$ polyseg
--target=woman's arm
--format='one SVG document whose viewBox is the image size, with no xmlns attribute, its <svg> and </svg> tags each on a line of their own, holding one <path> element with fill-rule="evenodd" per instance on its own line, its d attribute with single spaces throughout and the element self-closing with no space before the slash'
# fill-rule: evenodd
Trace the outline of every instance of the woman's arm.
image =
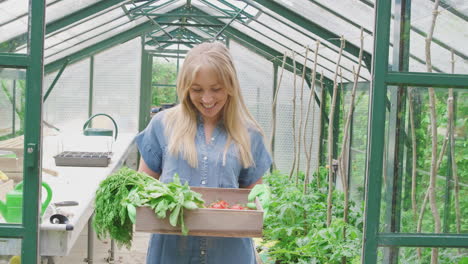
<svg viewBox="0 0 468 264">
<path fill-rule="evenodd" d="M 157 179 L 159 179 L 160 178 L 160 174 L 155 172 L 149 168 L 143 159 L 144 158 L 140 158 L 139 168 L 138 170 L 139 172 L 143 172 Z M 253 188 L 253 185 L 252 186 Z"/>
</svg>

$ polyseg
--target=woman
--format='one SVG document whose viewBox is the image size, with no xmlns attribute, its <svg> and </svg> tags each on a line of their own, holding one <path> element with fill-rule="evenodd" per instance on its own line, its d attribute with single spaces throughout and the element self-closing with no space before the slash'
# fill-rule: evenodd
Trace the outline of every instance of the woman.
<svg viewBox="0 0 468 264">
<path fill-rule="evenodd" d="M 221 42 L 199 44 L 188 53 L 178 76 L 177 91 L 180 104 L 172 108 L 156 114 L 146 129 L 137 136 L 137 144 L 141 155 L 140 170 L 166 183 L 171 182 L 174 174 L 178 174 L 182 183 L 189 182 L 190 186 L 233 188 L 251 188 L 256 184 L 261 182 L 261 177 L 271 166 L 271 158 L 264 145 L 262 130 L 247 109 L 241 94 L 236 71 L 229 51 Z M 256 263 L 252 240 L 248 238 L 235 238 L 184 236 L 152 234 L 148 249 L 147 264 L 161 263 L 176 264 L 189 263 L 226 264 L 243 264 Z"/>
</svg>

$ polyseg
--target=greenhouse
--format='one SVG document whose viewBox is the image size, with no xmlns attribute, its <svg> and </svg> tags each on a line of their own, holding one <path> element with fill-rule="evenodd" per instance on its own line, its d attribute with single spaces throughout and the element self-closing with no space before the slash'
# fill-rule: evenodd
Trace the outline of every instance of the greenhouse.
<svg viewBox="0 0 468 264">
<path fill-rule="evenodd" d="M 261 263 L 270 264 L 303 263 L 468 264 L 468 0 L 157 0 L 0 0 L 0 264 L 143 263 Z"/>
</svg>

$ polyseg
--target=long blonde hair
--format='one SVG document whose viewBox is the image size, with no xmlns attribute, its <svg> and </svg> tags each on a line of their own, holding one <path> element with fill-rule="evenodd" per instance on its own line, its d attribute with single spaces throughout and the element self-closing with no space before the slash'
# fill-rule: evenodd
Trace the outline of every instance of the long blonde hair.
<svg viewBox="0 0 468 264">
<path fill-rule="evenodd" d="M 221 85 L 227 90 L 228 98 L 223 108 L 222 116 L 227 134 L 227 140 L 224 152 L 223 164 L 224 164 L 227 150 L 233 141 L 236 146 L 242 166 L 246 168 L 254 165 L 251 149 L 251 144 L 248 129 L 254 129 L 259 131 L 263 135 L 262 130 L 248 110 L 242 97 L 239 83 L 233 61 L 228 49 L 225 45 L 219 42 L 202 43 L 192 49 L 188 52 L 177 78 L 177 92 L 180 104 L 175 107 L 168 110 L 164 117 L 165 131 L 167 138 L 169 139 L 168 146 L 169 153 L 173 155 L 181 155 L 192 167 L 196 168 L 198 163 L 195 141 L 197 129 L 197 111 L 189 96 L 189 90 L 197 73 L 202 66 L 208 66 L 216 72 Z"/>
</svg>

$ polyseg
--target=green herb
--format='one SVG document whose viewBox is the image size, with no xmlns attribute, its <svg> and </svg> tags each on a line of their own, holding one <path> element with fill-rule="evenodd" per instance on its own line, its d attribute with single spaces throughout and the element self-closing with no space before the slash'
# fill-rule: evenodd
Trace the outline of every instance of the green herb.
<svg viewBox="0 0 468 264">
<path fill-rule="evenodd" d="M 155 179 L 145 174 L 137 172 L 128 168 L 122 168 L 101 182 L 96 194 L 95 205 L 95 211 L 93 219 L 93 227 L 99 239 L 106 238 L 108 234 L 119 246 L 124 245 L 130 248 L 132 237 L 132 218 L 134 219 L 134 212 L 131 204 L 126 203 L 129 194 L 143 188 L 151 182 L 155 181 Z M 133 217 L 128 216 L 133 214 Z"/>
</svg>

